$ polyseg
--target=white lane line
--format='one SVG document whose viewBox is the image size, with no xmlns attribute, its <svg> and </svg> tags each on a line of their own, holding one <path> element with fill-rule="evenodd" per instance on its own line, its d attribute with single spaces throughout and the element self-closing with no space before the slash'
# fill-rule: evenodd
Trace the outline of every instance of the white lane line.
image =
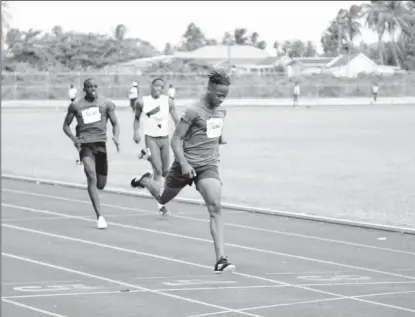
<svg viewBox="0 0 415 317">
<path fill-rule="evenodd" d="M 64 236 L 26 228 L 3 224 L 1 226 L 19 230 L 38 234 L 48 236 L 55 237 L 60 239 L 78 242 L 91 245 L 99 246 L 131 253 L 146 255 L 152 257 L 162 259 L 173 262 L 178 262 L 188 264 L 193 266 L 212 268 L 198 264 L 190 262 L 182 261 L 175 259 L 161 256 L 153 254 L 140 252 L 133 250 L 126 249 L 104 244 L 94 242 L 86 240 Z M 274 279 L 270 279 L 258 276 L 236 272 L 234 274 L 247 277 L 253 279 L 265 281 L 282 285 L 290 286 L 294 288 L 300 289 L 322 294 L 338 297 L 347 297 L 336 293 L 321 290 L 313 288 L 296 285 L 280 281 Z M 375 305 L 398 309 L 407 311 L 407 309 L 402 307 L 390 305 L 378 302 L 356 298 L 348 297 L 346 298 L 358 301 L 368 303 Z"/>
<path fill-rule="evenodd" d="M 226 226 L 244 229 L 281 235 L 292 236 L 308 239 L 327 242 L 353 246 L 358 247 L 371 249 L 391 252 L 411 255 L 415 256 L 415 252 L 400 250 L 357 243 L 340 240 L 324 238 L 320 237 L 302 234 L 262 228 L 226 222 L 225 224 Z M 85 204 L 90 204 L 88 200 L 71 199 L 60 196 L 36 193 L 29 192 L 21 190 L 6 189 L 2 189 L 3 191 L 18 194 L 22 194 L 31 196 L 49 198 L 53 199 L 73 202 Z M 139 213 L 148 213 L 155 214 L 155 212 L 140 209 L 117 205 L 109 204 L 100 204 L 105 207 L 120 209 L 123 210 L 133 210 Z M 199 222 L 208 222 L 209 220 L 198 218 L 173 214 L 174 217 Z"/>
<path fill-rule="evenodd" d="M 54 313 L 41 309 L 28 305 L 16 302 L 8 299 L 2 298 L 2 301 L 6 303 L 12 304 L 12 305 L 16 306 L 30 310 L 43 314 L 48 316 L 59 317 L 67 317 L 62 315 Z"/>
<path fill-rule="evenodd" d="M 2 252 L 2 255 L 10 258 L 17 259 L 22 261 L 39 265 L 63 271 L 72 273 L 99 280 L 127 287 L 152 293 L 159 295 L 176 299 L 192 303 L 210 307 L 215 308 L 222 309 L 223 311 L 237 313 L 243 315 L 255 317 L 264 317 L 262 316 L 236 310 L 222 306 L 211 304 L 201 301 L 195 300 L 185 297 L 158 291 L 139 286 L 133 284 L 127 283 L 117 280 L 96 275 L 52 264 L 41 261 L 34 260 L 26 257 L 18 256 L 13 254 L 7 253 Z"/>
</svg>

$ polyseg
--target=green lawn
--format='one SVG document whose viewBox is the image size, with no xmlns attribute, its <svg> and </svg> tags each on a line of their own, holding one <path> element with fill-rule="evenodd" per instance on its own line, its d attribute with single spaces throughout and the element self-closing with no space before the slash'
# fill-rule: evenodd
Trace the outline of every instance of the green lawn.
<svg viewBox="0 0 415 317">
<path fill-rule="evenodd" d="M 222 147 L 221 173 L 224 185 L 224 201 L 319 215 L 415 227 L 415 106 L 363 106 L 359 107 L 324 107 L 294 109 L 290 108 L 229 108 L 225 131 L 229 144 Z M 65 113 L 61 110 L 2 110 L 2 172 L 84 183 L 83 171 L 75 163 L 77 155 L 73 146 L 61 130 L 62 123 Z M 116 154 L 114 144 L 109 144 L 110 167 L 109 186 L 128 188 L 131 177 L 148 170 L 149 164 L 137 159 L 139 148 L 132 140 L 132 112 L 119 109 L 118 114 L 121 124 L 122 153 Z M 199 198 L 193 187 L 181 192 L 184 197 Z"/>
</svg>

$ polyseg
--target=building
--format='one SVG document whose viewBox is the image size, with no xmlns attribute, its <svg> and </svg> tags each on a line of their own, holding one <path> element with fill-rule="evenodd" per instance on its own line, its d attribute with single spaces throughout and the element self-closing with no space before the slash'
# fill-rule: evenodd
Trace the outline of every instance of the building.
<svg viewBox="0 0 415 317">
<path fill-rule="evenodd" d="M 289 77 L 313 75 L 323 73 L 327 66 L 333 59 L 333 57 L 294 57 L 289 60 L 286 64 L 287 74 Z"/>
<path fill-rule="evenodd" d="M 361 74 L 374 74 L 379 73 L 379 70 L 383 70 L 376 63 L 364 54 L 359 52 L 360 53 L 356 53 L 345 55 L 341 55 L 336 58 L 327 65 L 325 72 L 333 75 L 337 77 L 343 77 L 354 78 Z"/>
<path fill-rule="evenodd" d="M 237 68 L 248 68 L 252 67 L 262 60 L 269 57 L 269 55 L 266 51 L 250 45 L 208 45 L 193 51 L 187 52 L 174 52 L 173 58 L 188 60 L 199 60 L 210 65 L 215 67 L 227 65 L 233 65 Z"/>
</svg>

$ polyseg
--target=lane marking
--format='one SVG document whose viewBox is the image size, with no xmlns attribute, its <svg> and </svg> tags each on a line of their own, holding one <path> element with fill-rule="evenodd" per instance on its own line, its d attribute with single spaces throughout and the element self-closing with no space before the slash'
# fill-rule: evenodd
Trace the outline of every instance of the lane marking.
<svg viewBox="0 0 415 317">
<path fill-rule="evenodd" d="M 2 224 L 3 227 L 13 228 L 14 229 L 38 234 L 48 236 L 59 238 L 65 240 L 73 241 L 82 243 L 87 244 L 99 246 L 106 248 L 124 251 L 125 252 L 140 254 L 144 254 L 145 253 L 136 251 L 98 243 L 86 240 L 64 236 L 26 228 Z M 345 296 L 335 293 L 307 287 L 292 284 L 280 281 L 274 279 L 270 279 L 258 276 L 236 272 L 234 274 L 247 277 L 254 279 L 276 283 L 282 285 L 290 286 L 294 288 L 301 289 L 317 293 L 338 297 L 345 297 Z M 407 309 L 398 306 L 394 306 L 374 301 L 351 297 L 347 296 L 348 299 L 354 299 L 352 300 L 368 303 L 375 305 L 398 309 L 407 311 Z M 185 263 L 193 266 L 210 268 L 206 266 L 194 263 L 182 261 L 175 259 L 170 258 L 148 253 L 145 254 L 148 256 L 167 260 L 168 261 Z M 161 294 L 169 294 L 167 293 L 158 292 Z M 153 290 L 147 289 L 151 292 Z M 234 313 L 236 311 L 230 310 Z M 139 289 L 145 289 L 144 287 Z M 221 309 L 226 310 L 227 308 Z"/>
<path fill-rule="evenodd" d="M 312 258 L 296 255 L 278 252 L 269 250 L 250 247 L 229 243 L 225 243 L 225 246 L 233 247 L 256 252 L 281 256 L 302 260 L 325 264 L 343 267 L 355 270 L 359 270 L 402 278 L 406 279 L 415 280 L 415 276 L 409 276 L 401 274 L 383 271 L 361 267 L 344 264 Z M 109 225 L 141 231 L 164 235 L 196 241 L 212 244 L 211 240 L 195 237 L 180 234 L 176 234 L 152 229 L 112 222 L 106 221 Z M 36 209 L 22 206 L 6 204 L 1 204 L 5 207 L 19 209 L 34 212 L 61 216 L 64 218 L 69 218 L 86 221 L 95 221 L 93 220 L 77 216 L 73 216 L 61 213 L 49 211 L 41 209 Z M 16 226 L 2 224 L 2 226 L 8 226 L 12 228 Z M 234 273 L 243 276 L 248 276 L 241 273 Z M 15 227 L 18 228 L 23 228 L 21 227 Z"/>
<path fill-rule="evenodd" d="M 272 308 L 301 305 L 306 304 L 311 304 L 323 302 L 334 301 L 346 299 L 358 299 L 366 297 L 380 296 L 391 295 L 397 295 L 402 294 L 415 293 L 415 291 L 406 291 L 404 292 L 392 292 L 388 293 L 368 294 L 349 297 L 345 296 L 343 297 L 323 299 L 306 301 L 279 304 L 258 306 L 240 309 L 242 311 L 248 311 Z M 219 311 L 217 312 L 204 314 L 189 316 L 192 317 L 199 317 L 219 315 L 225 313 L 225 311 Z M 394 308 L 410 312 L 415 312 L 415 310 L 405 308 L 393 305 L 389 305 L 388 309 L 389 308 Z"/>
<path fill-rule="evenodd" d="M 19 256 L 13 254 L 2 252 L 2 255 L 11 258 L 55 269 L 72 273 L 107 282 L 135 289 L 149 292 L 155 294 L 176 299 L 192 303 L 210 307 L 215 308 L 222 309 L 223 311 L 237 313 L 248 316 L 257 317 L 264 317 L 262 316 L 236 310 L 222 306 L 212 304 L 205 302 L 192 299 L 185 297 L 158 291 L 139 286 L 109 278 L 104 277 L 60 266 L 41 261 L 39 261 L 25 257 Z"/>
<path fill-rule="evenodd" d="M 45 281 L 27 282 L 19 282 L 7 283 L 3 283 L 1 284 L 5 286 L 22 285 L 37 284 L 41 284 L 58 283 L 66 283 L 83 282 L 80 280 L 61 280 L 59 281 Z"/>
<path fill-rule="evenodd" d="M 232 223 L 226 222 L 225 225 L 231 227 L 239 228 L 282 235 L 300 237 L 300 238 L 311 239 L 319 241 L 342 244 L 347 245 L 391 252 L 411 255 L 415 256 L 415 252 L 387 248 L 351 242 L 341 240 L 331 239 L 308 235 L 268 229 Z M 19 194 L 22 194 L 31 196 L 49 198 L 53 199 L 73 202 L 85 204 L 90 204 L 90 201 L 84 200 L 74 199 L 70 199 L 60 196 L 51 195 L 36 193 L 29 192 L 20 190 L 16 190 L 4 188 L 2 191 Z M 123 206 L 110 204 L 101 204 L 101 206 L 112 208 L 115 208 L 123 210 L 133 210 L 139 213 L 148 213 L 155 214 L 155 212 Z M 178 218 L 185 219 L 193 221 L 202 222 L 209 222 L 209 220 L 173 214 L 172 216 Z"/>
<path fill-rule="evenodd" d="M 2 298 L 2 301 L 16 306 L 30 310 L 46 315 L 56 317 L 67 317 L 65 316 L 41 309 L 28 305 L 16 302 L 8 299 Z"/>
<path fill-rule="evenodd" d="M 179 288 L 169 288 L 153 289 L 161 292 L 170 292 L 203 291 L 210 291 L 233 290 L 265 289 L 271 288 L 271 289 L 292 287 L 289 285 L 277 285 L 264 285 L 232 286 L 210 287 L 201 287 Z M 104 294 L 112 294 L 123 293 L 123 290 L 112 290 L 114 291 L 107 290 L 109 291 L 87 292 L 60 293 L 44 294 L 18 295 L 4 296 L 3 298 L 11 299 L 26 298 L 48 297 L 63 296 L 97 295 Z M 371 283 L 346 283 L 324 284 L 294 284 L 301 286 L 359 286 L 363 285 L 400 284 L 415 284 L 415 282 L 375 282 Z M 129 290 L 128 293 L 139 292 L 147 292 L 142 290 Z"/>
</svg>

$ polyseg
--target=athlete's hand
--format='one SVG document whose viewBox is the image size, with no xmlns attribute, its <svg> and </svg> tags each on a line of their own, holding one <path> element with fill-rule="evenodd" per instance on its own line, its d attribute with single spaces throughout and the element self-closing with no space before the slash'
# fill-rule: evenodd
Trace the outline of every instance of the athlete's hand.
<svg viewBox="0 0 415 317">
<path fill-rule="evenodd" d="M 75 147 L 76 147 L 78 151 L 81 151 L 81 143 L 79 139 L 80 138 L 75 138 L 73 142 Z"/>
<path fill-rule="evenodd" d="M 220 145 L 224 145 L 227 144 L 227 141 L 225 140 L 221 137 L 220 136 L 219 143 Z"/>
<path fill-rule="evenodd" d="M 118 139 L 114 136 L 113 135 L 112 139 L 116 147 L 118 153 L 119 151 L 120 153 L 120 144 Z"/>
<path fill-rule="evenodd" d="M 191 165 L 187 163 L 183 166 L 182 167 L 182 173 L 184 176 L 189 178 L 192 179 L 195 177 L 196 177 L 196 172 L 192 166 L 189 166 Z"/>
<path fill-rule="evenodd" d="M 141 140 L 140 134 L 138 133 L 134 133 L 133 139 L 136 144 L 139 144 Z"/>
</svg>

